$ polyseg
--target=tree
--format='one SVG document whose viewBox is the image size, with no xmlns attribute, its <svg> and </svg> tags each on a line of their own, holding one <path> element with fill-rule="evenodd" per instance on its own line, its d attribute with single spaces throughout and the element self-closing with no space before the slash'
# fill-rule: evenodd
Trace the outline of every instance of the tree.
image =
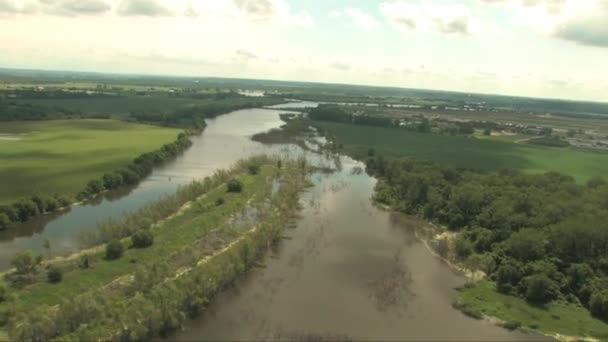
<svg viewBox="0 0 608 342">
<path fill-rule="evenodd" d="M 62 269 L 55 265 L 51 265 L 48 270 L 47 275 L 48 281 L 51 283 L 56 283 L 61 282 L 63 277 L 63 273 Z"/>
<path fill-rule="evenodd" d="M 485 130 L 484 128 L 483 134 L 486 136 L 490 136 L 492 132 L 492 129 L 490 128 L 486 128 Z"/>
<path fill-rule="evenodd" d="M 541 259 L 545 256 L 545 237 L 542 231 L 531 229 L 522 229 L 522 230 L 511 235 L 511 236 L 505 243 L 507 254 L 521 261 L 529 261 Z"/>
<path fill-rule="evenodd" d="M 51 243 L 49 239 L 47 238 L 46 237 L 43 243 L 43 246 L 47 251 L 48 256 L 50 257 L 51 255 Z"/>
<path fill-rule="evenodd" d="M 537 304 L 545 304 L 555 299 L 559 296 L 559 287 L 557 283 L 544 274 L 536 274 L 531 276 L 525 277 L 522 281 L 524 291 L 524 295 L 527 301 Z"/>
<path fill-rule="evenodd" d="M 8 290 L 6 286 L 4 284 L 0 283 L 0 304 L 8 299 Z"/>
<path fill-rule="evenodd" d="M 464 234 L 460 234 L 457 238 L 455 242 L 455 251 L 458 256 L 459 257 L 463 260 L 469 257 L 473 252 L 473 245 L 471 241 L 467 239 L 465 235 Z"/>
<path fill-rule="evenodd" d="M 8 216 L 4 213 L 0 213 L 0 231 L 5 229 L 9 226 L 11 222 Z"/>
<path fill-rule="evenodd" d="M 604 320 L 608 320 L 608 289 L 604 288 L 593 292 L 590 298 L 589 303 L 589 308 L 592 314 L 597 317 Z"/>
<path fill-rule="evenodd" d="M 136 248 L 144 248 L 148 247 L 152 245 L 154 241 L 154 237 L 151 231 L 147 229 L 142 229 L 138 231 L 131 237 L 132 242 L 132 246 Z"/>
<path fill-rule="evenodd" d="M 416 128 L 418 132 L 425 133 L 427 133 L 431 131 L 431 127 L 430 122 L 427 118 L 423 118 Z"/>
<path fill-rule="evenodd" d="M 516 285 L 518 284 L 522 277 L 521 267 L 515 263 L 507 261 L 502 264 L 498 269 L 496 273 L 496 278 L 497 288 L 499 292 L 506 293 L 510 293 L 514 290 Z"/>
<path fill-rule="evenodd" d="M 113 240 L 109 242 L 108 242 L 106 246 L 106 254 L 105 252 L 106 259 L 110 260 L 114 260 L 118 259 L 122 256 L 124 249 L 124 248 L 121 242 L 117 240 Z"/>
<path fill-rule="evenodd" d="M 32 252 L 28 250 L 29 251 L 23 251 L 17 252 L 13 258 L 12 257 L 11 263 L 16 269 L 17 274 L 24 275 L 30 274 L 34 272 L 39 262 L 38 258 L 35 258 Z"/>
<path fill-rule="evenodd" d="M 248 170 L 249 174 L 253 175 L 257 175 L 259 173 L 259 169 L 260 169 L 259 165 L 253 164 L 248 166 Z"/>
<path fill-rule="evenodd" d="M 228 189 L 228 192 L 241 192 L 243 187 L 242 182 L 239 181 L 235 179 L 233 179 L 229 181 L 227 185 Z"/>
</svg>

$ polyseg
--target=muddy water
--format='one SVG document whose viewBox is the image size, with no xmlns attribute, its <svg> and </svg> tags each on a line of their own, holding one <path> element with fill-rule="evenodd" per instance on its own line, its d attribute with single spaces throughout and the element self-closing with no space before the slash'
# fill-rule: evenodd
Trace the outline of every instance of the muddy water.
<svg viewBox="0 0 608 342">
<path fill-rule="evenodd" d="M 540 336 L 508 331 L 483 321 L 478 321 L 465 316 L 451 306 L 456 296 L 455 288 L 463 285 L 465 280 L 432 255 L 415 237 L 414 231 L 419 222 L 397 215 L 378 210 L 369 202 L 375 180 L 363 173 L 352 172 L 353 167 L 362 166 L 349 159 L 342 158 L 343 170 L 335 175 L 314 175 L 314 186 L 302 198 L 303 209 L 295 227 L 286 231 L 286 238 L 265 262 L 265 266 L 255 269 L 238 281 L 235 286 L 219 295 L 200 318 L 187 324 L 184 331 L 172 336 L 170 340 L 341 340 L 491 340 L 514 341 L 545 340 Z"/>
<path fill-rule="evenodd" d="M 37 218 L 23 225 L 0 232 L 0 270 L 8 268 L 10 264 L 10 259 L 17 251 L 29 249 L 37 253 L 48 254 L 43 246 L 46 239 L 50 241 L 52 254 L 62 254 L 75 250 L 78 246 L 78 236 L 81 231 L 94 229 L 97 222 L 112 217 L 116 217 L 127 211 L 135 210 L 157 199 L 164 194 L 174 192 L 178 185 L 186 183 L 194 179 L 201 179 L 212 174 L 216 170 L 229 167 L 238 160 L 252 155 L 272 150 L 268 147 L 250 140 L 251 135 L 278 127 L 283 124 L 278 114 L 285 111 L 265 109 L 250 109 L 237 111 L 207 121 L 208 126 L 202 134 L 192 138 L 193 144 L 183 155 L 159 168 L 133 189 L 125 189 L 107 194 L 90 203 L 73 207 L 67 214 L 57 214 Z"/>
</svg>

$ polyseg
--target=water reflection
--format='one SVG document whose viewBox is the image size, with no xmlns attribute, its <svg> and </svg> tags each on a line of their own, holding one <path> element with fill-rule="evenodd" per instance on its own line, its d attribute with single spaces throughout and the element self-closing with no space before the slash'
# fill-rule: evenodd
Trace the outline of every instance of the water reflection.
<svg viewBox="0 0 608 342">
<path fill-rule="evenodd" d="M 159 167 L 136 187 L 123 189 L 106 193 L 85 204 L 73 207 L 69 212 L 62 215 L 56 214 L 37 218 L 27 223 L 0 233 L 0 269 L 6 269 L 10 264 L 10 259 L 17 251 L 30 249 L 38 253 L 47 253 L 43 246 L 46 239 L 50 240 L 52 255 L 68 253 L 78 248 L 78 236 L 81 231 L 93 229 L 99 221 L 135 210 L 165 194 L 174 192 L 178 186 L 194 179 L 201 179 L 220 169 L 229 167 L 238 160 L 255 154 L 278 150 L 250 140 L 251 135 L 281 126 L 284 122 L 278 117 L 280 111 L 268 109 L 247 109 L 233 112 L 207 121 L 208 125 L 203 134 L 192 138 L 193 146 L 175 160 Z"/>
</svg>

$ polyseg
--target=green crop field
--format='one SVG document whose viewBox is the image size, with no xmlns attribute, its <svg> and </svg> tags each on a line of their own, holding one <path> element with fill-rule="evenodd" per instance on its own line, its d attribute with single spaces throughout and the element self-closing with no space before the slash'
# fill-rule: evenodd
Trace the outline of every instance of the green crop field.
<svg viewBox="0 0 608 342">
<path fill-rule="evenodd" d="M 181 130 L 110 120 L 69 120 L 18 122 L 3 122 L 0 127 L 0 203 L 9 203 L 21 197 L 36 193 L 52 195 L 56 193 L 63 194 L 74 194 L 82 189 L 89 180 L 97 179 L 107 172 L 115 170 L 125 165 L 140 154 L 158 149 L 164 144 L 174 140 Z"/>
<path fill-rule="evenodd" d="M 326 130 L 336 137 L 338 143 L 343 144 L 344 151 L 356 157 L 366 157 L 369 147 L 382 154 L 394 157 L 411 157 L 423 160 L 429 160 L 452 166 L 488 170 L 497 170 L 509 168 L 522 170 L 528 172 L 539 173 L 549 171 L 556 171 L 573 176 L 578 181 L 583 182 L 593 176 L 608 174 L 608 153 L 582 150 L 573 148 L 558 148 L 538 146 L 532 146 L 488 139 L 484 140 L 471 137 L 418 133 L 395 128 L 386 128 L 325 122 L 314 122 L 317 126 Z"/>
</svg>

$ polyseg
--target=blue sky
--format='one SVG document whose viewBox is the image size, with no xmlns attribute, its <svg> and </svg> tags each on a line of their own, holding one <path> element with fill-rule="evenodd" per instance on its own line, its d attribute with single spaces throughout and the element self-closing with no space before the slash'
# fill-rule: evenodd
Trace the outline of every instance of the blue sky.
<svg viewBox="0 0 608 342">
<path fill-rule="evenodd" d="M 0 66 L 199 76 L 218 76 L 366 84 L 531 96 L 607 101 L 608 77 L 608 0 L 477 0 L 459 1 L 437 0 L 322 0 L 0 0 L 0 43 L 3 48 Z"/>
</svg>

